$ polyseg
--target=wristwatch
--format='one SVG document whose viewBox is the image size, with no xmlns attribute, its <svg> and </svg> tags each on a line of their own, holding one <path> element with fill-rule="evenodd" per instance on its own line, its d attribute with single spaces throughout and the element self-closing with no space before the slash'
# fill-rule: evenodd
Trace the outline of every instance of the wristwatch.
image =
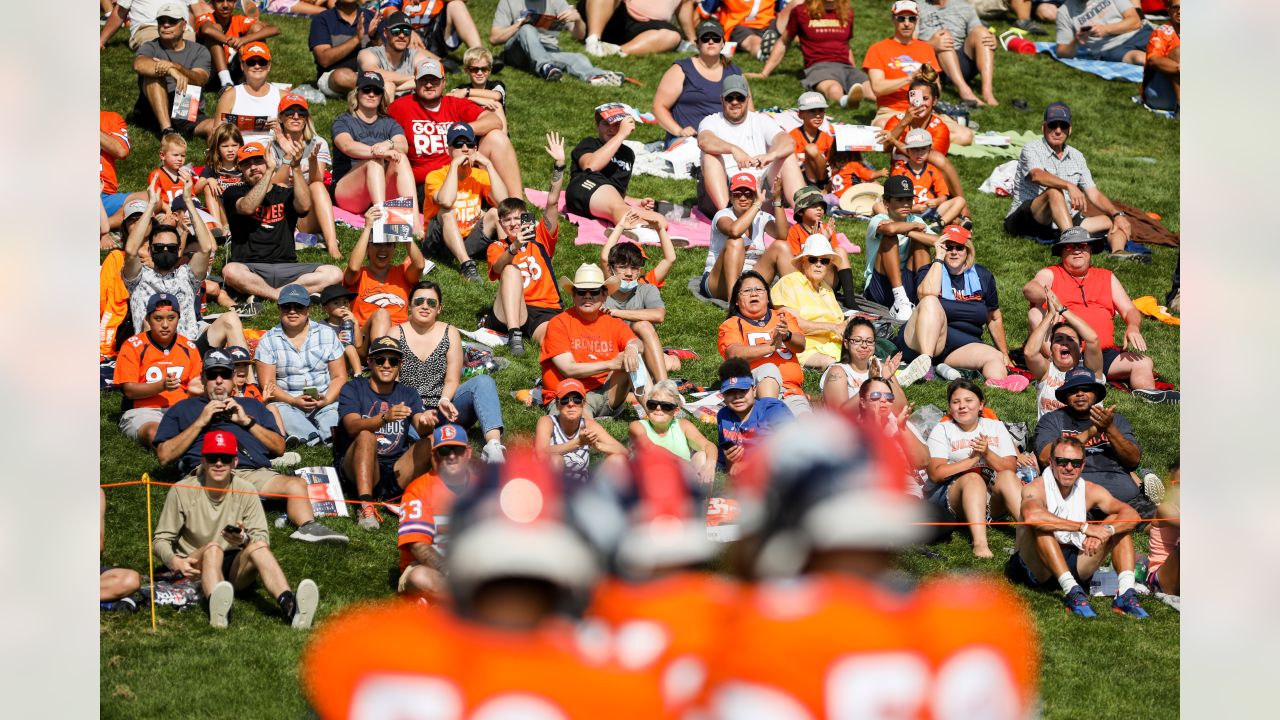
<svg viewBox="0 0 1280 720">
<path fill-rule="evenodd" d="M 1060 314 L 1065 314 L 1069 309 L 1066 305 L 1059 307 L 1058 312 Z"/>
<path fill-rule="evenodd" d="M 248 423 L 242 426 L 244 429 L 249 430 L 258 423 L 255 418 L 250 417 Z"/>
</svg>

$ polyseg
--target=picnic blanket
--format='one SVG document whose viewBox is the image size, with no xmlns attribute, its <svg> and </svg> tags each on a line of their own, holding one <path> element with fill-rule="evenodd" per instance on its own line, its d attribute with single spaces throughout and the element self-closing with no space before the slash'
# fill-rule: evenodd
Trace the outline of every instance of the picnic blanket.
<svg viewBox="0 0 1280 720">
<path fill-rule="evenodd" d="M 1023 146 L 1028 142 L 1041 136 L 1037 133 L 1032 131 L 1004 131 L 997 134 L 1008 136 L 1011 144 L 1007 147 L 975 144 L 966 146 L 952 144 L 948 153 L 951 156 L 970 158 L 994 158 L 1017 159 Z"/>
<path fill-rule="evenodd" d="M 1038 53 L 1046 53 L 1061 62 L 1080 71 L 1095 75 L 1107 80 L 1121 80 L 1136 83 L 1141 83 L 1143 75 L 1143 66 L 1078 57 L 1069 59 L 1059 57 L 1056 51 L 1056 44 L 1052 42 L 1036 42 L 1035 46 Z"/>
</svg>

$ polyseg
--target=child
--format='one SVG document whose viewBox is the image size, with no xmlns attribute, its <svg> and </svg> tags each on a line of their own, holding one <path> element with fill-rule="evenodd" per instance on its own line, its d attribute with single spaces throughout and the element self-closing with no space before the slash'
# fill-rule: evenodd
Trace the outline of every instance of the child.
<svg viewBox="0 0 1280 720">
<path fill-rule="evenodd" d="M 256 382 L 252 357 L 246 347 L 242 346 L 229 345 L 223 349 L 231 358 L 234 366 L 232 379 L 233 383 L 232 397 L 246 397 L 265 403 L 262 391 Z M 278 403 L 267 404 L 268 409 L 272 414 L 278 427 L 284 427 Z M 279 462 L 279 457 L 273 463 Z"/>
<path fill-rule="evenodd" d="M 915 195 L 910 178 L 900 175 L 892 175 L 886 180 L 883 201 L 887 211 L 875 215 L 869 220 L 866 237 L 867 261 L 864 279 L 864 297 L 871 301 L 891 308 L 889 320 L 905 324 L 911 316 L 915 307 L 911 299 L 915 294 L 914 283 L 915 271 L 926 266 L 932 259 L 929 251 L 938 243 L 938 237 L 927 232 L 927 227 L 921 217 L 912 211 Z M 911 281 L 910 288 L 904 286 L 904 280 Z"/>
<path fill-rule="evenodd" d="M 355 292 L 347 289 L 341 284 L 334 284 L 325 288 L 321 294 L 321 303 L 327 317 L 322 323 L 333 329 L 344 346 L 344 356 L 354 378 L 364 372 L 358 348 L 364 346 L 361 327 L 356 321 L 351 309 L 351 300 L 357 296 Z M 351 323 L 347 329 L 343 327 L 345 323 Z"/>
<path fill-rule="evenodd" d="M 911 211 L 922 216 L 935 234 L 939 234 L 943 226 L 953 224 L 957 218 L 963 217 L 962 225 L 969 230 L 973 229 L 965 199 L 959 196 L 951 197 L 949 188 L 942 171 L 927 161 L 932 148 L 933 138 L 929 131 L 921 128 L 914 128 L 907 132 L 905 144 L 907 159 L 896 163 L 891 174 L 906 176 L 914 187 L 915 199 Z"/>
<path fill-rule="evenodd" d="M 810 235 L 821 234 L 831 240 L 836 262 L 828 266 L 825 282 L 835 290 L 845 308 L 854 309 L 857 291 L 854 285 L 851 267 L 847 253 L 835 244 L 836 231 L 833 219 L 826 218 L 826 201 L 820 189 L 811 185 L 802 188 L 795 193 L 792 200 L 794 224 L 790 226 L 787 237 L 787 258 L 779 260 L 779 277 L 797 271 L 793 260 L 800 255 L 804 244 Z M 781 183 L 776 186 L 780 193 Z"/>
<path fill-rule="evenodd" d="M 801 122 L 799 126 L 790 130 L 789 134 L 795 142 L 796 158 L 800 166 L 806 184 L 824 188 L 828 187 L 832 178 L 830 165 L 834 144 L 834 138 L 826 118 L 827 101 L 821 93 L 809 91 L 800 95 L 797 105 L 797 113 Z"/>
<path fill-rule="evenodd" d="M 148 175 L 147 185 L 156 189 L 160 197 L 162 214 L 170 214 L 172 203 L 175 197 L 182 195 L 184 182 L 189 182 L 191 178 L 191 169 L 185 166 L 187 147 L 187 142 L 180 134 L 170 133 L 160 139 L 159 148 L 160 166 Z"/>
<path fill-rule="evenodd" d="M 491 79 L 495 61 L 492 54 L 485 46 L 471 47 L 463 55 L 463 68 L 469 79 L 459 84 L 449 94 L 462 98 L 470 99 L 492 112 L 502 123 L 501 131 L 507 132 L 507 119 L 505 113 L 506 88 L 501 81 Z"/>
<path fill-rule="evenodd" d="M 239 0 L 209 0 L 213 11 L 195 17 L 195 28 L 198 38 L 210 51 L 212 67 L 222 89 L 230 87 L 243 79 L 238 59 L 234 57 L 238 49 L 249 42 L 264 40 L 279 34 L 279 29 L 260 20 L 257 14 L 257 6 L 252 2 L 245 2 L 252 9 L 248 15 L 235 15 L 234 11 Z"/>
<path fill-rule="evenodd" d="M 885 168 L 873 169 L 866 163 L 861 152 L 849 151 L 837 151 L 832 153 L 831 162 L 832 171 L 830 180 L 831 192 L 839 197 L 857 184 L 873 182 L 888 176 L 890 172 Z M 882 205 L 878 203 L 874 212 L 884 212 Z"/>
<path fill-rule="evenodd" d="M 237 160 L 237 153 L 244 144 L 243 136 L 238 128 L 232 124 L 222 123 L 217 126 L 210 135 L 204 159 L 204 165 L 199 171 L 199 176 L 194 187 L 196 194 L 203 193 L 206 207 L 212 208 L 212 212 L 222 227 L 229 227 L 220 198 L 226 188 L 241 182 L 242 176 Z"/>
<path fill-rule="evenodd" d="M 675 249 L 665 228 L 659 227 L 656 232 L 645 225 L 638 214 L 628 211 L 619 225 L 614 228 L 601 252 L 601 260 L 611 275 L 618 277 L 621 281 L 617 289 L 606 298 L 604 306 L 607 313 L 626 322 L 643 343 L 643 359 L 655 383 L 666 380 L 668 373 L 680 369 L 679 360 L 664 353 L 663 346 L 655 326 L 665 321 L 666 309 L 659 288 L 676 260 Z M 650 273 L 641 278 L 647 257 L 639 241 L 617 242 L 624 231 L 630 231 L 637 241 L 648 235 L 656 235 L 663 251 L 663 258 Z"/>
</svg>

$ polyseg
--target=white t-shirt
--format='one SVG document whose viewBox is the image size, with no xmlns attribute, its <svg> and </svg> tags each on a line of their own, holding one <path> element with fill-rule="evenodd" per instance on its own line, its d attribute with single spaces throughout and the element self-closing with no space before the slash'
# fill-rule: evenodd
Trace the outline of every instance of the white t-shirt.
<svg viewBox="0 0 1280 720">
<path fill-rule="evenodd" d="M 252 96 L 245 85 L 241 84 L 234 87 L 235 96 L 230 114 L 241 116 L 277 118 L 281 92 L 279 88 L 273 84 L 268 84 L 268 92 L 262 97 Z M 246 144 L 251 142 L 272 143 L 275 135 L 270 131 L 255 132 L 242 130 L 242 136 Z"/>
<path fill-rule="evenodd" d="M 1037 421 L 1045 414 L 1065 406 L 1057 400 L 1056 391 L 1065 382 L 1066 372 L 1059 369 L 1051 361 L 1047 373 L 1036 383 L 1037 393 Z M 1105 385 L 1107 381 L 1105 377 L 1099 375 L 1098 380 Z"/>
<path fill-rule="evenodd" d="M 755 263 L 764 253 L 766 248 L 764 239 L 768 223 L 773 219 L 772 215 L 761 210 L 755 216 L 744 240 L 745 246 L 745 254 L 742 272 L 752 269 Z M 712 229 L 710 243 L 703 273 L 710 273 L 719 254 L 723 252 L 727 239 L 717 226 L 721 217 L 736 218 L 731 208 L 726 208 L 716 213 L 711 219 Z"/>
<path fill-rule="evenodd" d="M 737 146 L 750 156 L 755 156 L 767 153 L 772 140 L 783 131 L 780 125 L 770 117 L 758 112 L 749 112 L 740 124 L 731 124 L 721 112 L 709 115 L 700 122 L 698 132 L 709 131 L 724 141 Z M 740 170 L 732 154 L 726 154 L 721 156 L 726 168 L 726 173 L 729 178 Z"/>
<path fill-rule="evenodd" d="M 986 436 L 990 450 L 1003 457 L 1012 457 L 1016 455 L 1015 444 L 1007 429 L 1002 422 L 983 417 L 979 419 L 977 426 L 972 432 L 965 432 L 953 421 L 949 419 L 939 423 L 931 432 L 927 443 L 931 458 L 945 459 L 949 463 L 955 463 L 967 459 L 973 454 L 972 445 L 981 436 Z M 986 467 L 985 459 L 980 458 L 977 467 Z"/>
<path fill-rule="evenodd" d="M 175 1 L 188 6 L 186 21 L 189 28 L 194 31 L 193 20 L 189 6 L 197 0 L 117 0 L 117 5 L 128 11 L 127 15 L 131 40 L 141 27 L 156 25 L 156 15 L 160 7 L 167 2 Z"/>
<path fill-rule="evenodd" d="M 883 222 L 890 221 L 890 215 L 881 213 L 874 216 L 869 220 L 865 240 L 867 249 L 865 252 L 867 260 L 864 275 L 864 286 L 870 283 L 873 276 L 880 240 L 880 236 L 877 232 L 878 226 Z M 907 250 L 911 240 L 907 235 L 898 234 L 897 238 L 900 267 L 904 275 L 908 274 L 907 265 L 910 254 Z M 924 222 L 923 218 L 911 212 L 903 222 Z"/>
</svg>

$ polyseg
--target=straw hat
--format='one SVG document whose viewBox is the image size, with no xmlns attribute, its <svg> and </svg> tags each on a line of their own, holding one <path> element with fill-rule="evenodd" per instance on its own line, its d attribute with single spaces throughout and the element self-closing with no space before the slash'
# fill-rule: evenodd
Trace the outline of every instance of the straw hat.
<svg viewBox="0 0 1280 720">
<path fill-rule="evenodd" d="M 843 211 L 857 215 L 872 215 L 875 202 L 884 196 L 884 187 L 877 183 L 870 183 L 862 183 L 852 186 L 841 195 L 839 205 Z"/>
</svg>

